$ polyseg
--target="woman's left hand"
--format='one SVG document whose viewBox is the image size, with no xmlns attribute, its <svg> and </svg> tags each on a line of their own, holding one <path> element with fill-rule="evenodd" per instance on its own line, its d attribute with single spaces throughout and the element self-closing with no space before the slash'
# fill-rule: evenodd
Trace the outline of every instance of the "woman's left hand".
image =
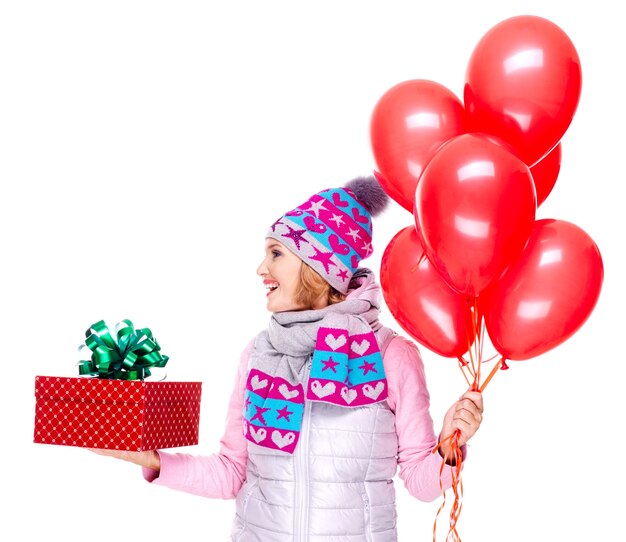
<svg viewBox="0 0 626 542">
<path fill-rule="evenodd" d="M 452 457 L 452 448 L 450 439 L 446 440 L 453 433 L 458 430 L 459 434 L 457 443 L 459 447 L 467 443 L 479 428 L 483 418 L 483 398 L 481 393 L 477 391 L 468 391 L 456 402 L 452 405 L 445 415 L 440 436 L 440 454 L 444 457 Z"/>
</svg>

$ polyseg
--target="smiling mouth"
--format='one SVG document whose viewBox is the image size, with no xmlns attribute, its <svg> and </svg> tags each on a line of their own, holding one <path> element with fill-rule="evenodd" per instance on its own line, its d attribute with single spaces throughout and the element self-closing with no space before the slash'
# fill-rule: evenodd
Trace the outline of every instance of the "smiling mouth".
<svg viewBox="0 0 626 542">
<path fill-rule="evenodd" d="M 278 287 L 279 286 L 277 282 L 271 282 L 265 284 L 265 288 L 268 290 L 267 294 L 268 296 L 275 291 Z"/>
</svg>

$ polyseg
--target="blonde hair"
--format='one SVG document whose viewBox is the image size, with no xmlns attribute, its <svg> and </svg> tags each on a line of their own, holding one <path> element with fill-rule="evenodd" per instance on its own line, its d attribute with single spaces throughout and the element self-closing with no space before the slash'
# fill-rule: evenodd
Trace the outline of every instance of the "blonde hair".
<svg viewBox="0 0 626 542">
<path fill-rule="evenodd" d="M 335 289 L 327 282 L 313 269 L 308 265 L 303 262 L 300 271 L 299 286 L 295 294 L 295 300 L 298 304 L 302 304 L 309 309 L 313 307 L 314 303 L 320 300 L 326 300 L 329 305 L 340 302 L 345 300 L 346 296 Z"/>
</svg>

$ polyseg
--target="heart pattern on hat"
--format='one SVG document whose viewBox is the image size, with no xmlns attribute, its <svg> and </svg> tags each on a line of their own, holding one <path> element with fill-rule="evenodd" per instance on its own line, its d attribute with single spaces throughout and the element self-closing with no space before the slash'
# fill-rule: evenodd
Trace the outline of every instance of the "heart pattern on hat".
<svg viewBox="0 0 626 542">
<path fill-rule="evenodd" d="M 342 200 L 339 194 L 340 193 L 334 192 L 332 195 L 332 199 L 334 204 L 338 207 L 346 207 L 350 204 L 346 201 Z"/>
<path fill-rule="evenodd" d="M 361 214 L 357 208 L 356 207 L 352 207 L 352 209 L 351 209 L 353 217 L 357 222 L 365 224 L 369 223 L 369 219 L 365 215 Z"/>
<path fill-rule="evenodd" d="M 329 237 L 330 244 L 333 251 L 340 254 L 345 255 L 349 254 L 351 250 L 349 246 L 340 242 L 338 236 L 332 233 Z"/>
<path fill-rule="evenodd" d="M 313 232 L 318 233 L 325 233 L 327 228 L 325 224 L 316 222 L 312 216 L 306 216 L 303 221 L 307 229 Z"/>
</svg>

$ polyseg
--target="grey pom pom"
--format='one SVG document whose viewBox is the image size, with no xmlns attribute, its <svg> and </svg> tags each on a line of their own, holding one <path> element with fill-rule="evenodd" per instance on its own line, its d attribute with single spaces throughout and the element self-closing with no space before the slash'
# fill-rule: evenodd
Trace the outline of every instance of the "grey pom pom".
<svg viewBox="0 0 626 542">
<path fill-rule="evenodd" d="M 389 201 L 389 197 L 377 181 L 374 176 L 365 176 L 355 178 L 348 182 L 344 187 L 352 191 L 356 197 L 364 206 L 369 212 L 373 216 L 380 214 L 386 207 Z"/>
</svg>

